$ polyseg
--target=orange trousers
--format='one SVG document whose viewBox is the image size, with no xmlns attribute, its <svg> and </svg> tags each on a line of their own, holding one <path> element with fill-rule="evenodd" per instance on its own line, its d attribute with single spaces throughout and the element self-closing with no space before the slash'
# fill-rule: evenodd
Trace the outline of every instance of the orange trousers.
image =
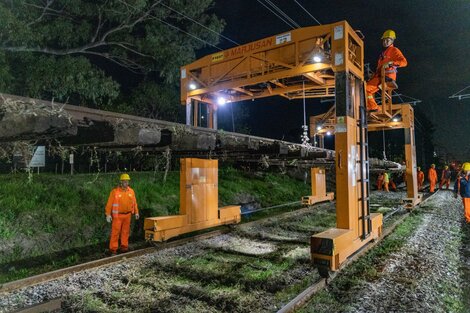
<svg viewBox="0 0 470 313">
<path fill-rule="evenodd" d="M 442 189 L 442 186 L 445 185 L 447 190 L 448 188 L 449 190 L 450 183 L 450 179 L 443 179 L 440 181 L 439 188 Z"/>
<path fill-rule="evenodd" d="M 387 192 L 389 192 L 389 182 L 384 182 L 384 190 Z"/>
<path fill-rule="evenodd" d="M 128 249 L 128 240 L 130 231 L 131 215 L 130 213 L 128 214 L 120 214 L 116 216 L 113 216 L 112 223 L 112 227 L 110 239 L 109 250 L 112 252 L 116 252 L 119 246 L 118 242 L 120 237 L 121 244 L 120 247 L 124 251 Z"/>
<path fill-rule="evenodd" d="M 434 180 L 430 180 L 430 192 L 434 192 L 435 190 L 436 181 Z"/>
<path fill-rule="evenodd" d="M 383 180 L 377 180 L 377 190 L 382 190 L 383 182 Z"/>
<path fill-rule="evenodd" d="M 470 223 L 470 198 L 462 198 L 464 207 L 465 217 L 467 223 Z"/>
<path fill-rule="evenodd" d="M 367 110 L 374 110 L 378 109 L 378 105 L 374 98 L 374 94 L 378 91 L 379 91 L 379 85 L 381 84 L 381 80 L 380 77 L 375 76 L 370 80 L 368 81 L 366 86 L 367 100 Z"/>
<path fill-rule="evenodd" d="M 421 191 L 423 187 L 423 183 L 419 181 L 418 182 L 418 191 Z"/>
</svg>

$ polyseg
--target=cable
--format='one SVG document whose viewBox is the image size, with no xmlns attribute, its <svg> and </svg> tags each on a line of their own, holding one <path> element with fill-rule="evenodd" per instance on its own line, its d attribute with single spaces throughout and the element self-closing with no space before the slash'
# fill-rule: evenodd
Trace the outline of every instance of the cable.
<svg viewBox="0 0 470 313">
<path fill-rule="evenodd" d="M 293 29 L 295 29 L 295 27 L 291 25 L 288 21 L 285 20 L 281 17 L 265 4 L 260 0 L 257 0 L 257 2 L 264 6 L 266 8 L 277 17 L 280 19 L 290 27 Z"/>
<path fill-rule="evenodd" d="M 386 154 L 385 139 L 385 132 L 383 129 L 383 160 L 387 161 L 385 160 L 387 160 Z"/>
<path fill-rule="evenodd" d="M 233 111 L 233 102 L 230 102 L 231 106 L 231 111 L 232 127 L 232 132 L 235 132 L 234 116 Z"/>
<path fill-rule="evenodd" d="M 302 81 L 303 89 L 303 125 L 305 128 L 306 124 L 306 111 L 305 90 L 305 81 Z"/>
<path fill-rule="evenodd" d="M 300 25 L 297 23 L 291 18 L 281 9 L 275 4 L 269 0 L 265 0 L 266 2 L 267 3 L 285 18 L 290 22 L 297 28 L 300 28 Z"/>
<path fill-rule="evenodd" d="M 202 24 L 184 14 L 162 3 L 159 4 L 178 14 L 189 20 L 206 29 L 214 33 L 219 35 L 221 37 L 237 45 L 241 45 L 239 43 L 227 37 L 222 34 L 217 32 Z"/>
<path fill-rule="evenodd" d="M 321 24 L 311 13 L 296 0 L 293 1 L 304 10 L 312 19 L 320 25 L 321 25 Z"/>
<path fill-rule="evenodd" d="M 469 88 L 470 88 L 470 85 L 466 87 L 450 96 L 448 97 L 451 98 L 458 98 L 460 100 L 465 99 L 469 97 L 470 97 L 470 94 L 463 94 L 459 95 L 460 93 Z"/>
<path fill-rule="evenodd" d="M 215 45 L 203 39 L 199 38 L 199 37 L 188 32 L 179 28 L 179 27 L 173 25 L 169 23 L 150 13 L 151 12 L 150 10 L 148 15 L 171 27 L 193 38 L 211 46 L 221 51 L 223 50 Z M 134 6 L 128 3 L 126 4 L 137 11 L 138 9 Z"/>
<path fill-rule="evenodd" d="M 219 50 L 220 51 L 224 50 L 198 37 L 197 36 L 183 30 L 178 27 L 171 24 L 153 15 L 151 16 L 163 23 L 173 28 L 190 36 L 213 47 Z"/>
</svg>

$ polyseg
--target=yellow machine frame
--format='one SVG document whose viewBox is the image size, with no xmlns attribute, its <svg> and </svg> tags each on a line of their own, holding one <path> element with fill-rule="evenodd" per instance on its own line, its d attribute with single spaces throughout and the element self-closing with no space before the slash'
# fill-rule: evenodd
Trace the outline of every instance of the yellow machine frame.
<svg viewBox="0 0 470 313">
<path fill-rule="evenodd" d="M 207 56 L 181 68 L 181 103 L 186 106 L 186 121 L 188 125 L 198 126 L 199 118 L 198 106 L 205 103 L 209 112 L 208 128 L 217 128 L 217 99 L 223 97 L 226 102 L 231 102 L 277 95 L 290 99 L 335 96 L 336 166 L 336 205 L 337 227 L 311 237 L 311 254 L 313 261 L 319 268 L 335 270 L 352 254 L 370 241 L 380 236 L 382 231 L 382 215 L 369 213 L 369 181 L 362 176 L 367 170 L 367 129 L 363 127 L 365 114 L 364 51 L 362 40 L 345 20 L 332 24 L 301 28 Z M 316 62 L 314 57 L 319 55 L 322 59 Z"/>
<path fill-rule="evenodd" d="M 239 223 L 241 219 L 241 215 L 240 206 L 228 206 L 218 209 L 218 161 L 192 158 L 185 158 L 180 160 L 180 215 L 146 218 L 144 222 L 145 236 L 146 240 L 159 241 L 164 241 L 176 236 L 186 233 L 217 226 L 228 224 Z"/>
<path fill-rule="evenodd" d="M 407 186 L 407 196 L 403 201 L 406 208 L 411 209 L 418 205 L 422 200 L 422 194 L 418 193 L 417 180 L 416 150 L 415 143 L 414 111 L 411 105 L 407 103 L 395 104 L 392 103 L 392 91 L 398 88 L 395 81 L 388 82 L 383 78 L 385 77 L 384 68 L 382 68 L 382 78 L 380 88 L 382 90 L 381 97 L 381 104 L 378 112 L 369 113 L 368 118 L 368 132 L 386 130 L 404 129 L 405 137 L 406 186 Z M 328 132 L 335 133 L 335 106 L 332 106 L 329 111 L 321 115 L 310 117 L 310 137 L 318 136 L 321 138 Z M 320 142 L 324 141 L 319 139 Z"/>
<path fill-rule="evenodd" d="M 334 72 L 343 71 L 347 65 L 348 71 L 360 78 L 363 78 L 363 47 L 361 39 L 345 20 L 334 24 L 307 27 L 297 29 L 209 55 L 181 68 L 181 103 L 186 106 L 186 124 L 195 126 L 199 125 L 199 106 L 205 104 L 209 113 L 208 127 L 217 129 L 217 99 L 223 97 L 227 103 L 278 95 L 289 99 L 308 98 L 315 98 L 329 96 L 334 96 L 335 84 Z M 314 55 L 321 57 L 321 61 L 316 63 L 313 59 Z"/>
<path fill-rule="evenodd" d="M 302 205 L 312 205 L 319 202 L 330 201 L 334 199 L 334 192 L 326 192 L 326 177 L 325 170 L 321 168 L 313 167 L 315 168 L 311 168 L 311 184 L 312 196 L 306 196 L 302 197 L 301 201 Z"/>
</svg>

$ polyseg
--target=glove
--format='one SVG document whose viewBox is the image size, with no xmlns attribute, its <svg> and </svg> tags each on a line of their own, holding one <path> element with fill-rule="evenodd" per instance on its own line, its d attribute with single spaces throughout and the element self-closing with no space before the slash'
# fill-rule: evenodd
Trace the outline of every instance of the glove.
<svg viewBox="0 0 470 313">
<path fill-rule="evenodd" d="M 112 219 L 113 218 L 109 215 L 106 216 L 106 221 L 109 223 L 111 223 Z"/>
<path fill-rule="evenodd" d="M 140 217 L 139 214 L 135 214 L 135 218 L 137 221 Z"/>
</svg>

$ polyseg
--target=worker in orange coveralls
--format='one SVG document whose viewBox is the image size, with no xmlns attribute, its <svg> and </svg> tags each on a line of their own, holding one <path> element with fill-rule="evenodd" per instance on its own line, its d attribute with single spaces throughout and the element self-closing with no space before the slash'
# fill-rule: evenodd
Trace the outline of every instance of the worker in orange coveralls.
<svg viewBox="0 0 470 313">
<path fill-rule="evenodd" d="M 120 176 L 120 185 L 112 190 L 109 196 L 105 210 L 107 223 L 112 223 L 112 227 L 110 239 L 109 250 L 112 255 L 116 254 L 119 246 L 118 242 L 120 237 L 121 244 L 120 245 L 120 252 L 124 253 L 128 251 L 128 240 L 130 231 L 131 215 L 134 214 L 137 221 L 139 218 L 139 213 L 134 190 L 129 185 L 130 177 L 127 173 Z"/>
<path fill-rule="evenodd" d="M 417 180 L 418 190 L 422 192 L 424 180 L 425 176 L 423 171 L 421 171 L 421 167 L 417 167 Z"/>
<path fill-rule="evenodd" d="M 446 165 L 444 169 L 445 170 L 442 170 L 441 178 L 439 186 L 440 189 L 442 189 L 443 185 L 445 185 L 447 190 L 448 188 L 449 190 L 451 176 L 451 172 L 448 166 Z"/>
<path fill-rule="evenodd" d="M 435 187 L 437 180 L 437 173 L 435 169 L 435 164 L 432 164 L 431 167 L 428 172 L 428 178 L 430 185 L 430 191 L 431 193 L 435 192 Z"/>
<path fill-rule="evenodd" d="M 377 68 L 374 75 L 367 83 L 366 89 L 367 95 L 367 110 L 372 112 L 377 111 L 379 107 L 374 98 L 374 94 L 379 90 L 379 86 L 381 83 L 381 69 L 385 67 L 385 79 L 396 81 L 397 67 L 406 67 L 408 63 L 401 51 L 393 45 L 396 35 L 393 30 L 386 30 L 381 38 L 384 49 L 380 55 L 377 64 Z"/>
<path fill-rule="evenodd" d="M 377 183 L 377 190 L 381 191 L 382 190 L 383 182 L 384 177 L 383 172 L 380 172 L 377 178 L 376 185 Z"/>
<path fill-rule="evenodd" d="M 454 187 L 455 197 L 461 196 L 463 202 L 465 219 L 467 224 L 470 224 L 470 162 L 465 162 L 462 167 L 462 172 L 460 172 L 456 180 Z"/>
</svg>

